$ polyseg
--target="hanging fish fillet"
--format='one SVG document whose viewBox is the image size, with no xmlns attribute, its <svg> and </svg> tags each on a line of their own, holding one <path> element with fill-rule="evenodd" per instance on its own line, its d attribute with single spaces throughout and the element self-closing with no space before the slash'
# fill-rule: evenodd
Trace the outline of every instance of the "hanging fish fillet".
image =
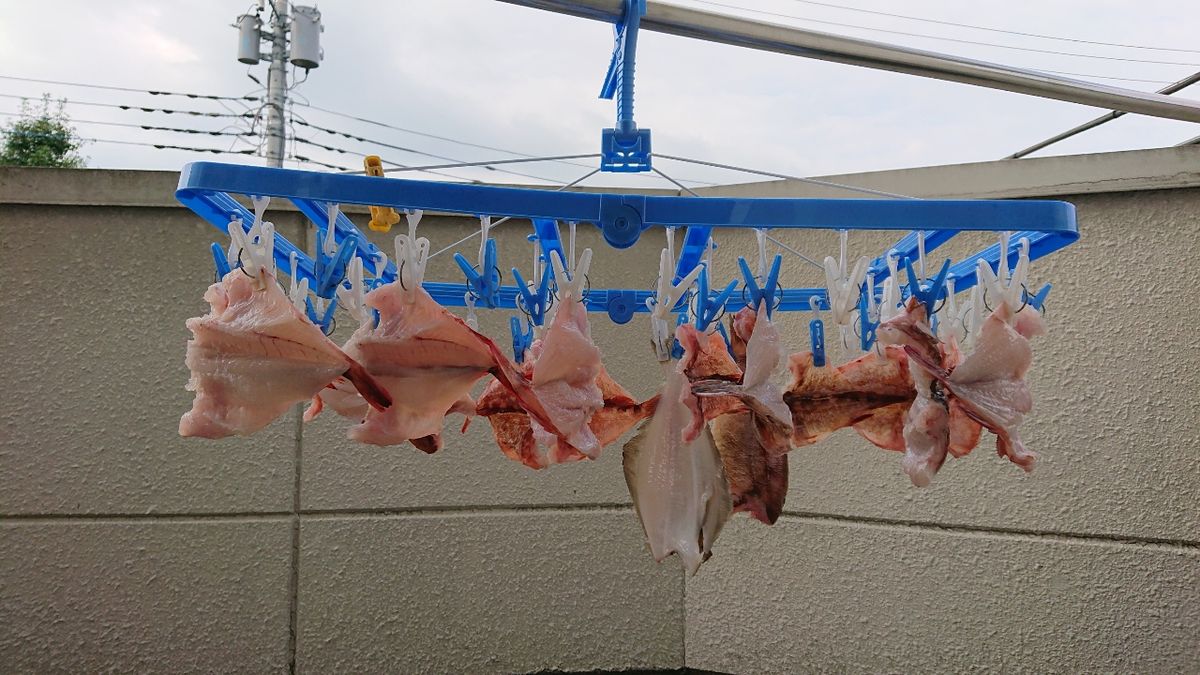
<svg viewBox="0 0 1200 675">
<path fill-rule="evenodd" d="M 486 387 L 477 404 L 477 414 L 487 417 L 498 445 L 505 455 L 534 469 L 541 469 L 553 464 L 577 461 L 589 457 L 560 437 L 551 437 L 551 443 L 539 443 L 535 436 L 533 423 L 517 398 L 498 381 L 493 381 Z M 596 382 L 603 397 L 603 407 L 592 415 L 587 424 L 601 448 L 613 443 L 639 422 L 653 413 L 658 401 L 656 397 L 640 404 L 601 367 Z M 531 356 L 541 353 L 541 343 L 537 340 L 530 349 Z M 527 376 L 532 377 L 533 357 L 524 365 Z"/>
<path fill-rule="evenodd" d="M 964 457 L 974 449 L 980 440 L 983 427 L 966 412 L 961 401 L 952 395 L 949 401 L 949 424 L 950 442 L 948 448 L 949 454 L 956 458 Z M 962 361 L 962 354 L 957 341 L 951 340 L 942 342 L 944 361 L 947 370 L 953 371 Z"/>
<path fill-rule="evenodd" d="M 711 554 L 711 547 L 731 512 L 732 505 L 728 486 L 720 457 L 693 395 L 682 364 L 663 363 L 665 381 L 657 411 L 624 447 L 623 464 L 627 484 L 654 558 L 660 562 L 673 553 L 678 554 L 685 569 L 692 575 Z M 694 418 L 700 415 L 699 433 L 690 441 L 685 439 L 684 429 L 694 425 Z"/>
<path fill-rule="evenodd" d="M 883 447 L 895 447 L 895 436 L 892 421 L 907 409 L 914 395 L 906 357 L 900 347 L 885 347 L 882 353 L 872 352 L 836 367 L 815 367 L 811 352 L 793 353 L 788 362 L 793 377 L 783 397 L 791 411 L 793 425 L 792 442 L 797 447 L 816 443 L 839 429 L 852 426 L 869 440 Z"/>
<path fill-rule="evenodd" d="M 925 306 L 912 297 L 903 313 L 879 325 L 876 338 L 882 343 L 902 346 L 910 359 L 909 368 L 915 392 L 915 397 L 906 414 L 903 432 L 905 443 L 905 455 L 900 464 L 915 486 L 927 486 L 945 461 L 950 445 L 950 410 L 943 384 L 930 373 L 929 368 L 934 367 L 945 371 L 945 357 L 940 341 L 931 333 Z"/>
<path fill-rule="evenodd" d="M 908 353 L 960 402 L 965 413 L 997 436 L 997 452 L 1027 471 L 1031 471 L 1037 456 L 1025 448 L 1017 429 L 1032 406 L 1032 398 L 1024 377 L 1032 361 L 1032 350 L 1027 339 L 1012 326 L 1015 317 L 1006 303 L 1002 303 L 984 322 L 976 339 L 975 348 L 952 373 L 929 359 L 927 354 L 914 350 Z M 1024 319 L 1022 325 L 1026 331 L 1040 324 L 1040 320 Z"/>
<path fill-rule="evenodd" d="M 691 335 L 696 332 L 692 326 L 681 326 L 677 331 L 677 337 L 685 349 L 684 361 L 689 378 L 693 378 L 692 391 L 700 398 L 706 419 L 714 419 L 724 413 L 743 407 L 751 411 L 761 444 L 774 454 L 787 453 L 792 429 L 792 417 L 781 391 L 771 378 L 784 355 L 778 330 L 768 318 L 748 318 L 753 310 L 743 309 L 733 319 L 734 335 L 741 341 L 746 330 L 750 331 L 744 350 L 747 367 L 739 382 L 718 378 L 705 377 L 707 371 L 716 370 L 724 375 L 730 369 L 722 363 L 731 361 L 722 339 L 715 333 L 703 343 Z"/>
<path fill-rule="evenodd" d="M 296 309 L 270 273 L 264 270 L 254 279 L 238 267 L 209 287 L 204 296 L 211 306 L 208 315 L 186 321 L 195 339 L 188 341 L 186 361 L 192 375 L 186 388 L 197 393 L 191 410 L 181 417 L 179 428 L 180 435 L 213 438 L 254 433 L 284 413 L 290 406 L 306 400 L 340 376 L 346 377 L 346 387 L 354 388 L 365 396 L 364 403 L 382 411 L 392 404 L 390 396 L 365 369 L 325 336 L 321 330 Z"/>
<path fill-rule="evenodd" d="M 729 400 L 738 400 L 746 410 L 726 411 L 712 419 L 711 429 L 728 481 L 734 512 L 745 511 L 765 524 L 773 524 L 781 514 L 787 490 L 788 459 L 786 454 L 769 452 L 764 445 L 764 438 L 770 439 L 770 443 L 787 445 L 790 427 L 773 422 L 779 418 L 766 406 L 758 403 L 753 394 L 747 397 L 749 407 L 740 401 L 736 384 L 717 379 L 717 389 L 734 392 Z M 752 341 L 756 322 L 756 311 L 746 306 L 730 320 L 730 350 L 740 370 L 746 364 L 748 344 Z M 702 356 L 686 351 L 684 360 L 693 363 L 692 372 L 699 375 L 706 371 L 729 372 L 723 340 L 713 333 L 714 340 L 704 341 L 711 354 Z M 694 334 L 683 342 L 693 350 L 700 348 L 700 342 Z M 693 391 L 702 387 L 714 381 L 693 381 Z M 706 412 L 720 409 L 720 405 L 708 404 Z M 709 365 L 695 366 L 696 360 Z M 790 423 L 790 413 L 785 417 Z M 757 344 L 761 352 L 761 340 Z M 759 410 L 751 413 L 754 406 Z"/>
<path fill-rule="evenodd" d="M 479 378 L 490 372 L 547 428 L 556 429 L 525 378 L 489 338 L 475 331 L 434 301 L 422 287 L 407 290 L 397 281 L 374 290 L 365 297 L 367 306 L 379 312 L 378 326 L 366 321 L 352 336 L 345 347 L 346 353 L 359 360 L 393 397 L 394 404 L 385 411 L 368 410 L 362 423 L 349 430 L 351 439 L 375 445 L 390 445 L 411 441 L 424 452 L 433 452 L 440 448 L 443 420 L 451 410 L 470 410 L 469 391 Z"/>
<path fill-rule="evenodd" d="M 782 444 L 788 443 L 786 427 L 762 422 L 764 416 L 746 412 L 736 412 L 719 416 L 711 422 L 712 432 L 726 473 L 735 512 L 746 511 L 754 518 L 766 524 L 774 524 L 783 511 L 788 485 L 788 454 L 770 452 L 764 445 L 763 438 L 772 438 L 774 429 L 776 434 L 772 446 L 781 443 L 777 434 L 782 433 Z M 730 350 L 739 367 L 745 371 L 747 365 L 748 349 L 757 321 L 757 311 L 746 305 L 730 319 Z"/>
<path fill-rule="evenodd" d="M 734 512 L 746 511 L 754 518 L 766 524 L 774 524 L 782 512 L 788 485 L 788 454 L 773 454 L 764 449 L 752 412 L 733 412 L 719 416 L 711 422 L 711 430 L 727 479 Z"/>
<path fill-rule="evenodd" d="M 557 433 L 550 432 L 533 420 L 534 434 L 546 445 L 554 444 L 560 438 L 573 448 L 593 459 L 597 457 L 602 445 L 587 423 L 606 404 L 597 378 L 602 369 L 600 352 L 591 339 L 586 309 L 573 292 L 566 291 L 541 341 L 541 353 L 535 357 L 532 373 L 532 389 L 557 429 Z"/>
</svg>

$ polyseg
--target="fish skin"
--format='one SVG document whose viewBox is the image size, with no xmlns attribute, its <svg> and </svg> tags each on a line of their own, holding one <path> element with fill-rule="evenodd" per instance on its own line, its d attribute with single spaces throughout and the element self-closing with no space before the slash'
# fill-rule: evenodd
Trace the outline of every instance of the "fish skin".
<svg viewBox="0 0 1200 675">
<path fill-rule="evenodd" d="M 602 368 L 600 350 L 596 347 L 591 338 L 586 309 L 578 299 L 568 294 L 558 306 L 541 342 L 541 353 L 534 358 L 531 381 L 534 392 L 557 428 L 557 433 L 551 433 L 539 424 L 534 424 L 535 437 L 543 436 L 546 444 L 556 444 L 556 436 L 591 459 L 598 457 L 602 445 L 588 424 L 593 415 L 605 407 L 604 395 L 596 381 Z"/>
<path fill-rule="evenodd" d="M 909 369 L 916 395 L 905 416 L 903 434 L 905 441 L 905 453 L 900 465 L 913 483 L 919 487 L 927 486 L 945 461 L 950 445 L 950 415 L 949 404 L 941 383 L 928 369 L 933 366 L 945 372 L 945 355 L 941 343 L 931 332 L 925 305 L 911 297 L 904 312 L 877 327 L 877 340 L 884 344 L 902 346 L 909 358 Z"/>
<path fill-rule="evenodd" d="M 1007 304 L 1002 304 L 986 318 L 976 339 L 975 348 L 952 373 L 929 361 L 926 355 L 910 352 L 910 357 L 922 362 L 923 367 L 935 378 L 960 402 L 965 413 L 997 436 L 997 453 L 1028 472 L 1032 471 L 1037 455 L 1026 449 L 1017 429 L 1032 406 L 1032 396 L 1024 378 L 1032 362 L 1032 349 L 1027 338 L 1010 325 L 1015 319 Z"/>
<path fill-rule="evenodd" d="M 550 445 L 540 444 L 535 437 L 533 422 L 514 395 L 494 379 L 485 389 L 477 404 L 476 413 L 487 418 L 499 447 L 506 456 L 533 469 L 540 469 L 557 464 L 590 458 L 561 438 L 555 437 Z M 639 403 L 601 367 L 596 381 L 602 393 L 604 406 L 594 414 L 587 423 L 602 448 L 614 442 L 644 419 L 653 414 L 658 401 L 658 397 Z M 531 359 L 525 363 L 526 372 L 532 373 L 533 363 Z M 541 348 L 535 343 L 533 353 Z"/>
<path fill-rule="evenodd" d="M 208 288 L 204 296 L 211 309 L 206 315 L 185 322 L 194 337 L 188 343 L 185 361 L 191 373 L 187 388 L 197 393 L 191 409 L 180 418 L 179 435 L 212 438 L 253 434 L 284 413 L 293 405 L 310 399 L 339 375 L 366 394 L 365 402 L 379 409 L 392 404 L 389 396 L 358 362 L 341 350 L 292 304 L 269 272 L 263 270 L 258 278 L 251 278 L 239 267 Z"/>
<path fill-rule="evenodd" d="M 753 518 L 767 525 L 773 525 L 782 513 L 788 486 L 788 454 L 771 454 L 762 446 L 752 413 L 744 412 L 721 415 L 711 422 L 711 430 L 728 482 L 734 513 L 745 511 Z"/>
<path fill-rule="evenodd" d="M 683 431 L 695 414 L 695 404 L 688 401 L 690 386 L 682 364 L 668 362 L 663 365 L 665 380 L 659 403 L 654 414 L 625 445 L 623 451 L 623 467 L 628 488 L 654 558 L 659 562 L 672 554 L 678 555 L 685 570 L 692 576 L 712 553 L 712 546 L 732 511 L 732 502 L 721 458 L 706 424 L 692 441 L 685 440 Z"/>
<path fill-rule="evenodd" d="M 788 484 L 788 451 L 792 429 L 792 418 L 779 390 L 769 379 L 783 356 L 779 332 L 769 320 L 758 321 L 755 309 L 745 307 L 730 318 L 730 345 L 733 358 L 739 369 L 744 369 L 748 360 L 751 365 L 739 382 L 722 379 L 699 379 L 692 382 L 692 392 L 704 402 L 704 413 L 711 421 L 711 429 L 728 481 L 734 512 L 745 511 L 752 517 L 768 525 L 774 523 L 782 511 Z M 726 363 L 724 342 L 714 336 L 703 344 L 689 337 L 680 343 L 686 347 L 706 349 L 719 353 L 707 359 L 709 363 Z M 692 368 L 690 375 L 705 375 L 704 369 Z M 731 372 L 726 366 L 717 370 L 725 375 Z"/>
<path fill-rule="evenodd" d="M 351 428 L 348 435 L 354 440 L 375 445 L 392 445 L 410 441 L 427 452 L 441 448 L 440 436 L 445 417 L 465 400 L 474 382 L 490 372 L 547 428 L 556 429 L 535 395 L 528 380 L 500 351 L 494 342 L 471 328 L 462 320 L 435 302 L 423 288 L 405 289 L 397 281 L 371 291 L 366 298 L 366 304 L 379 312 L 378 326 L 369 321 L 360 326 L 346 345 L 346 352 L 355 357 L 391 394 L 396 403 L 385 412 L 369 410 L 361 424 Z"/>
<path fill-rule="evenodd" d="M 698 400 L 700 412 L 685 432 L 685 441 L 694 438 L 704 421 L 714 420 L 725 414 L 747 411 L 752 412 L 760 444 L 777 454 L 784 454 L 789 448 L 788 439 L 792 432 L 792 416 L 778 387 L 770 379 L 783 357 L 781 338 L 776 327 L 769 319 L 759 321 L 752 310 L 742 309 L 731 320 L 735 355 L 742 355 L 750 367 L 744 374 L 727 349 L 723 340 L 717 332 L 702 336 L 694 326 L 685 324 L 677 327 L 676 336 L 685 352 L 681 361 L 686 375 L 692 382 L 692 392 Z M 746 337 L 744 331 L 752 331 Z"/>
<path fill-rule="evenodd" d="M 881 355 L 874 351 L 836 367 L 815 367 L 812 352 L 797 352 L 788 357 L 792 379 L 783 397 L 791 412 L 794 429 L 791 440 L 794 446 L 800 447 L 818 442 L 841 428 L 853 427 L 869 440 L 878 439 L 882 442 L 886 439 L 889 449 L 895 446 L 895 435 L 889 427 L 897 412 L 906 410 L 915 395 L 904 351 L 897 347 L 887 346 Z"/>
</svg>

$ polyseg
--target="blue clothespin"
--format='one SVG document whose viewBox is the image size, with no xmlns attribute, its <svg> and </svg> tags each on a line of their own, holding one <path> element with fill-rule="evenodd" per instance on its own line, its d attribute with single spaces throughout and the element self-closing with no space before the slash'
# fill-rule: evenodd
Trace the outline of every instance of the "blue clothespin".
<svg viewBox="0 0 1200 675">
<path fill-rule="evenodd" d="M 683 357 L 684 353 L 684 349 L 677 339 L 672 339 L 671 356 L 674 359 L 679 359 Z M 687 311 L 680 313 L 677 318 L 676 325 L 679 326 L 686 324 L 688 320 Z"/>
<path fill-rule="evenodd" d="M 814 318 L 809 323 L 811 349 L 814 366 L 821 367 L 825 366 L 826 362 L 824 328 L 822 320 L 818 318 Z"/>
<path fill-rule="evenodd" d="M 876 339 L 876 333 L 879 323 L 878 321 L 872 321 L 869 316 L 869 303 L 867 293 L 874 293 L 874 288 L 867 289 L 865 282 L 863 286 L 863 291 L 860 295 L 858 306 L 859 310 L 860 345 L 864 352 L 870 350 Z"/>
<path fill-rule="evenodd" d="M 314 262 L 315 278 L 316 283 L 313 291 L 317 296 L 331 300 L 335 298 L 336 289 L 345 279 L 347 266 L 350 260 L 355 254 L 359 245 L 357 235 L 351 235 L 343 239 L 333 256 L 325 255 L 320 245 Z"/>
<path fill-rule="evenodd" d="M 510 318 L 510 331 L 512 335 L 512 341 L 515 361 L 522 364 L 527 350 L 529 350 L 533 342 L 534 332 L 533 324 L 527 321 L 524 322 L 518 317 L 514 316 Z M 523 322 L 528 331 L 523 330 Z"/>
<path fill-rule="evenodd" d="M 651 134 L 649 129 L 638 129 L 634 119 L 634 81 L 637 40 L 641 18 L 646 12 L 646 0 L 624 0 L 624 11 L 621 18 L 615 25 L 614 50 L 599 97 L 610 100 L 617 97 L 617 116 L 615 128 L 602 130 L 602 141 L 600 170 L 611 172 L 643 172 L 651 170 Z"/>
<path fill-rule="evenodd" d="M 529 289 L 527 284 L 517 268 L 511 268 L 514 278 L 519 297 L 529 315 L 531 325 L 536 326 L 544 325 L 546 311 L 549 309 L 553 276 L 551 265 L 547 264 L 543 268 L 542 277 L 535 293 Z"/>
<path fill-rule="evenodd" d="M 210 246 L 218 278 L 221 279 L 231 271 L 231 268 L 224 249 L 219 243 L 214 243 Z"/>
<path fill-rule="evenodd" d="M 1025 292 L 1025 301 L 1032 307 L 1040 312 L 1042 311 L 1045 301 L 1051 289 L 1051 284 L 1046 284 L 1032 296 Z"/>
<path fill-rule="evenodd" d="M 701 331 L 706 331 L 711 324 L 718 318 L 724 309 L 729 298 L 738 285 L 737 279 L 732 280 L 723 290 L 715 294 L 710 294 L 707 265 L 701 271 L 697 279 L 697 291 L 696 314 L 694 322 L 695 327 Z M 722 325 L 718 323 L 718 330 L 723 331 Z"/>
<path fill-rule="evenodd" d="M 776 303 L 776 297 L 779 292 L 778 281 L 782 260 L 782 255 L 776 255 L 762 287 L 758 285 L 756 277 L 751 271 L 748 264 L 744 258 L 738 257 L 738 263 L 743 275 L 746 290 L 748 294 L 748 302 L 755 310 L 765 301 L 768 319 L 771 315 Z"/>
<path fill-rule="evenodd" d="M 818 313 L 820 306 L 820 302 L 818 298 L 814 296 L 809 298 L 809 305 L 813 312 L 813 319 L 809 322 L 810 342 L 810 348 L 814 366 L 819 367 L 826 366 L 825 336 L 824 325 Z"/>
<path fill-rule="evenodd" d="M 489 238 L 484 245 L 484 257 L 481 270 L 476 271 L 471 263 L 460 253 L 455 253 L 454 259 L 466 277 L 467 286 L 480 303 L 489 308 L 496 308 L 499 304 L 500 278 L 497 266 L 497 251 L 495 239 Z"/>
<path fill-rule="evenodd" d="M 333 329 L 332 321 L 337 305 L 336 297 L 330 300 L 323 315 L 318 314 L 312 302 L 311 297 L 305 297 L 306 314 L 311 321 L 321 329 L 324 334 L 329 335 Z M 376 314 L 376 326 L 378 322 L 378 314 Z"/>
<path fill-rule="evenodd" d="M 905 267 L 908 277 L 908 297 L 915 297 L 924 304 L 929 315 L 933 317 L 935 303 L 945 292 L 945 282 L 949 272 L 950 264 L 949 258 L 945 260 L 937 276 L 928 286 L 924 286 L 913 268 L 911 259 L 905 258 Z"/>
</svg>

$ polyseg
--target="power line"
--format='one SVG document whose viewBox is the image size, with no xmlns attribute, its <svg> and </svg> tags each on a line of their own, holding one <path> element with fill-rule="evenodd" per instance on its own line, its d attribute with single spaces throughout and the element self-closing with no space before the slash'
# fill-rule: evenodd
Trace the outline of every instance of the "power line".
<svg viewBox="0 0 1200 675">
<path fill-rule="evenodd" d="M 422 172 L 474 183 L 481 183 L 478 180 L 443 172 L 432 170 L 415 168 L 408 165 L 381 158 L 382 163 L 387 164 L 401 168 L 417 170 Z M 291 140 L 304 144 L 341 154 L 347 154 L 359 157 L 367 157 L 367 154 L 336 147 L 324 145 L 298 136 L 293 135 Z M 344 171 L 355 171 L 341 167 L 331 167 L 340 169 Z"/>
<path fill-rule="evenodd" d="M 148 147 L 159 149 L 163 149 L 222 154 L 254 155 L 256 151 L 252 149 L 238 150 L 229 150 L 210 148 L 183 146 L 171 144 L 153 143 L 85 137 L 79 137 L 74 140 L 85 142 L 104 143 Z M 0 130 L 0 135 L 17 136 L 48 137 L 62 138 L 61 134 L 19 131 L 15 132 Z"/>
<path fill-rule="evenodd" d="M 199 135 L 222 136 L 233 136 L 244 137 L 258 135 L 253 132 L 244 131 L 240 132 L 203 130 L 161 126 L 93 120 L 86 120 L 70 118 L 70 124 L 85 124 L 111 126 L 157 131 L 164 131 Z M 12 117 L 24 117 L 20 113 L 0 112 L 0 115 Z"/>
<path fill-rule="evenodd" d="M 195 116 L 229 118 L 249 118 L 254 117 L 254 113 L 249 112 L 245 113 L 213 112 L 150 107 L 134 105 L 118 104 L 74 100 L 69 99 L 60 99 L 68 105 L 77 105 L 118 109 L 129 111 L 158 112 L 169 114 L 181 114 Z M 0 93 L 0 98 L 5 98 L 23 100 L 30 100 L 36 97 L 7 94 Z"/>
<path fill-rule="evenodd" d="M 1200 50 L 1194 49 L 1183 49 L 1105 42 L 1002 29 L 921 17 L 865 9 L 814 0 L 792 0 L 799 3 L 862 13 L 943 25 L 1036 38 L 1084 44 L 1157 51 L 1196 53 L 1200 54 Z"/>
<path fill-rule="evenodd" d="M 149 94 L 159 96 L 178 96 L 196 99 L 203 99 L 223 101 L 260 101 L 259 97 L 250 95 L 242 96 L 229 96 L 166 91 L 93 84 L 4 75 L 0 75 L 0 79 L 58 85 Z"/>
<path fill-rule="evenodd" d="M 888 29 L 868 27 L 855 24 L 824 20 L 745 7 L 707 0 L 693 0 L 698 3 L 777 17 L 794 19 L 814 23 L 905 36 L 1019 51 L 1103 60 L 1164 65 L 1172 65 L 1200 67 L 1200 63 L 1153 60 L 1085 54 L 1027 47 L 1022 47 L 970 40 Z"/>
<path fill-rule="evenodd" d="M 355 135 L 350 133 L 324 127 L 293 118 L 292 123 L 310 128 L 329 134 L 343 137 L 352 140 L 442 160 L 450 162 L 463 163 L 463 160 L 388 143 Z M 534 179 L 556 184 L 562 181 L 532 174 L 500 168 L 488 165 L 480 165 L 489 170 Z"/>
<path fill-rule="evenodd" d="M 529 158 L 535 158 L 535 155 L 489 145 L 479 144 L 402 127 L 378 121 L 352 115 L 310 104 L 297 102 L 294 104 L 329 114 L 406 133 L 465 146 Z M 566 161 L 562 161 L 562 163 L 589 168 L 594 168 L 584 164 Z"/>
</svg>

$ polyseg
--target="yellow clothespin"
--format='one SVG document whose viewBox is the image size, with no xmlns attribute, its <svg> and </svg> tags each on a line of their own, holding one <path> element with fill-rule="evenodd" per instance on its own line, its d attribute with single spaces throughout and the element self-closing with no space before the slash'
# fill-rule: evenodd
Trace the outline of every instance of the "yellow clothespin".
<svg viewBox="0 0 1200 675">
<path fill-rule="evenodd" d="M 400 216 L 395 209 L 390 207 L 370 206 L 371 219 L 368 224 L 371 230 L 383 232 L 389 232 L 392 226 L 400 222 Z M 364 165 L 365 173 L 370 176 L 384 177 L 385 173 L 379 156 L 370 155 L 364 158 Z"/>
</svg>

